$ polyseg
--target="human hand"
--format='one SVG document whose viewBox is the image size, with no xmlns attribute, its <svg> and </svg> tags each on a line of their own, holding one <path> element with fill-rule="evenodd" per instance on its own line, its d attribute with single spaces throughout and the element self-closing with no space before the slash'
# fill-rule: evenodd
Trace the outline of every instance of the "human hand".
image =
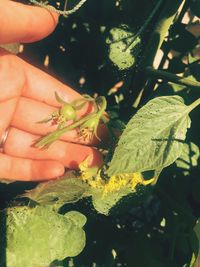
<svg viewBox="0 0 200 267">
<path fill-rule="evenodd" d="M 13 180 L 42 180 L 55 178 L 63 174 L 65 167 L 71 169 L 77 168 L 79 163 L 83 161 L 86 157 L 91 156 L 91 165 L 100 165 L 102 161 L 101 155 L 97 150 L 92 147 L 81 144 L 76 129 L 65 134 L 61 140 L 55 142 L 47 150 L 40 150 L 32 146 L 38 138 L 54 130 L 56 127 L 49 124 L 37 124 L 37 122 L 47 117 L 54 111 L 58 109 L 60 104 L 55 100 L 55 90 L 67 103 L 81 97 L 78 93 L 47 74 L 29 64 L 18 57 L 0 49 L 0 134 L 0 138 L 9 127 L 8 135 L 4 144 L 3 151 L 0 155 L 0 177 Z M 27 43 L 39 40 L 45 37 L 53 31 L 58 21 L 57 15 L 39 7 L 28 6 L 6 0 L 0 2 L 0 43 L 3 44 L 17 42 Z M 80 111 L 80 116 L 91 111 L 91 106 L 89 105 Z M 100 134 L 103 139 L 104 132 L 103 131 Z"/>
</svg>

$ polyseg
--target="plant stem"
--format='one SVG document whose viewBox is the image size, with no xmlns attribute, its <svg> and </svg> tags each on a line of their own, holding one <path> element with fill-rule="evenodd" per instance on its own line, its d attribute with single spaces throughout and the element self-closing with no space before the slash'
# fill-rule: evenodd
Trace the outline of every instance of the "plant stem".
<svg viewBox="0 0 200 267">
<path fill-rule="evenodd" d="M 64 11 L 68 10 L 67 9 L 67 4 L 68 0 L 65 0 L 64 7 Z"/>
<path fill-rule="evenodd" d="M 133 85 L 136 98 L 136 102 L 138 101 L 138 105 L 140 101 L 139 102 L 138 100 L 138 96 L 143 89 L 149 77 L 144 75 L 143 70 L 148 66 L 152 66 L 153 62 L 158 50 L 159 50 L 170 27 L 172 23 L 183 0 L 166 0 L 165 5 L 159 17 L 156 25 L 148 43 L 145 50 L 143 60 L 141 63 L 140 67 L 140 71 L 136 77 L 134 79 L 134 83 L 135 83 L 136 80 L 136 84 Z M 145 92 L 145 95 L 149 94 L 149 92 Z M 134 104 L 133 105 L 134 107 L 138 107 Z"/>
<path fill-rule="evenodd" d="M 163 1 L 164 0 L 159 0 L 158 2 L 151 13 L 142 26 L 136 34 L 135 36 L 134 34 L 132 41 L 131 39 L 130 45 L 129 43 L 125 49 L 125 51 L 129 48 L 138 37 L 142 35 L 141 34 L 145 31 L 146 27 L 147 27 L 154 16 L 155 14 L 158 10 Z"/>
<path fill-rule="evenodd" d="M 98 112 L 99 119 L 101 117 L 102 117 L 107 107 L 107 102 L 105 97 L 103 96 L 101 97 L 100 97 L 102 104 L 101 102 L 101 107 L 99 111 Z"/>
<path fill-rule="evenodd" d="M 75 128 L 76 128 L 82 124 L 86 121 L 96 115 L 93 113 L 89 115 L 70 125 L 61 129 L 59 129 L 47 135 L 39 140 L 34 146 L 34 147 L 41 148 L 45 147 L 45 146 L 49 145 L 60 138 L 62 135 L 68 131 L 73 130 Z"/>
<path fill-rule="evenodd" d="M 196 107 L 200 105 L 200 98 L 199 98 L 191 104 L 189 106 L 189 112 L 196 108 Z"/>
<path fill-rule="evenodd" d="M 174 258 L 174 256 L 175 251 L 177 236 L 179 231 L 179 227 L 177 215 L 176 217 L 175 215 L 173 216 L 174 224 L 172 237 L 172 241 L 169 249 L 169 257 L 172 262 Z"/>
<path fill-rule="evenodd" d="M 66 17 L 74 13 L 82 7 L 82 5 L 88 0 L 80 0 L 80 1 L 73 9 L 69 10 L 59 10 L 53 7 L 46 4 L 44 4 L 41 2 L 37 0 L 30 0 L 30 2 L 38 6 L 45 8 L 51 12 L 54 12 L 58 14 L 62 15 Z"/>
<path fill-rule="evenodd" d="M 185 77 L 179 77 L 179 76 L 168 72 L 163 70 L 157 70 L 151 67 L 147 67 L 145 70 L 146 73 L 150 76 L 154 77 L 158 79 L 162 79 L 165 80 L 178 84 L 191 87 L 193 88 L 200 89 L 200 82 L 197 82 Z"/>
</svg>

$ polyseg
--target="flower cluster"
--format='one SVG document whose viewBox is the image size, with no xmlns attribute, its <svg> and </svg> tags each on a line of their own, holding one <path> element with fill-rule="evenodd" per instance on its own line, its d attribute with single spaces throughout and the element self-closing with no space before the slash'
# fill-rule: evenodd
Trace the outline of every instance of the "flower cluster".
<svg viewBox="0 0 200 267">
<path fill-rule="evenodd" d="M 57 140 L 65 133 L 70 130 L 77 129 L 81 136 L 84 140 L 89 141 L 95 137 L 100 140 L 97 134 L 97 130 L 100 123 L 107 123 L 108 119 L 105 115 L 105 111 L 107 106 L 106 97 L 100 96 L 95 99 L 87 95 L 70 103 L 65 102 L 56 92 L 55 95 L 56 99 L 61 105 L 59 110 L 54 112 L 47 118 L 37 123 L 44 123 L 51 122 L 52 125 L 57 125 L 57 129 L 53 132 L 42 138 L 35 144 L 35 147 L 41 148 L 48 147 L 52 143 Z M 93 112 L 86 115 L 78 119 L 78 111 L 84 107 L 89 101 L 93 106 Z"/>
<path fill-rule="evenodd" d="M 101 172 L 96 167 L 92 167 L 92 168 L 88 167 L 88 158 L 79 165 L 79 167 L 81 174 L 81 179 L 86 182 L 93 188 L 102 190 L 102 197 L 110 193 L 119 191 L 125 187 L 127 187 L 131 189 L 131 191 L 135 192 L 138 185 L 146 185 L 151 184 L 154 180 L 154 178 L 148 180 L 144 180 L 141 173 L 129 173 L 121 174 L 113 176 L 106 180 L 101 177 Z"/>
</svg>

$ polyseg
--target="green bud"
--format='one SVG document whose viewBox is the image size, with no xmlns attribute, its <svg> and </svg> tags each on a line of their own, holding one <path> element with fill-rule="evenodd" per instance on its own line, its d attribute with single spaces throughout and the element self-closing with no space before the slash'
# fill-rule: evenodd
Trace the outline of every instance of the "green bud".
<svg viewBox="0 0 200 267">
<path fill-rule="evenodd" d="M 59 115 L 63 117 L 65 121 L 74 120 L 76 119 L 76 111 L 72 105 L 65 103 L 67 104 L 65 104 L 61 107 L 59 111 Z"/>
</svg>

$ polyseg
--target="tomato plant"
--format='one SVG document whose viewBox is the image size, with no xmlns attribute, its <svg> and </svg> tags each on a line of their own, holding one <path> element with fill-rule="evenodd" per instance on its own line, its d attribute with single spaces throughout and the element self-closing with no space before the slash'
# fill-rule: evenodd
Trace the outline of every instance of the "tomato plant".
<svg viewBox="0 0 200 267">
<path fill-rule="evenodd" d="M 41 118 L 41 122 L 54 121 L 58 126 L 56 131 L 44 137 L 35 144 L 38 148 L 48 146 L 68 130 L 78 128 L 83 137 L 94 135 L 98 138 L 97 129 L 99 123 L 105 123 L 111 133 L 111 143 L 104 149 L 105 159 L 102 169 L 90 168 L 87 159 L 79 165 L 79 171 L 66 171 L 65 176 L 57 180 L 35 184 L 18 182 L 0 185 L 1 195 L 1 267 L 56 267 L 115 267 L 123 266 L 134 267 L 199 267 L 199 247 L 200 229 L 199 225 L 200 207 L 199 153 L 200 141 L 199 137 L 200 73 L 200 39 L 199 0 L 109 0 L 67 1 L 63 2 L 50 0 L 49 3 L 62 15 L 56 31 L 43 41 L 25 45 L 21 57 L 50 73 L 54 72 L 64 82 L 72 86 L 85 96 L 84 100 L 77 99 L 74 103 L 66 103 L 56 94 L 57 101 L 63 106 L 48 118 Z M 78 119 L 76 111 L 89 101 L 97 108 L 89 115 Z M 47 3 L 31 1 L 48 9 Z M 114 135 L 115 129 L 122 133 L 119 138 Z M 58 11 L 67 9 L 72 11 Z"/>
</svg>

